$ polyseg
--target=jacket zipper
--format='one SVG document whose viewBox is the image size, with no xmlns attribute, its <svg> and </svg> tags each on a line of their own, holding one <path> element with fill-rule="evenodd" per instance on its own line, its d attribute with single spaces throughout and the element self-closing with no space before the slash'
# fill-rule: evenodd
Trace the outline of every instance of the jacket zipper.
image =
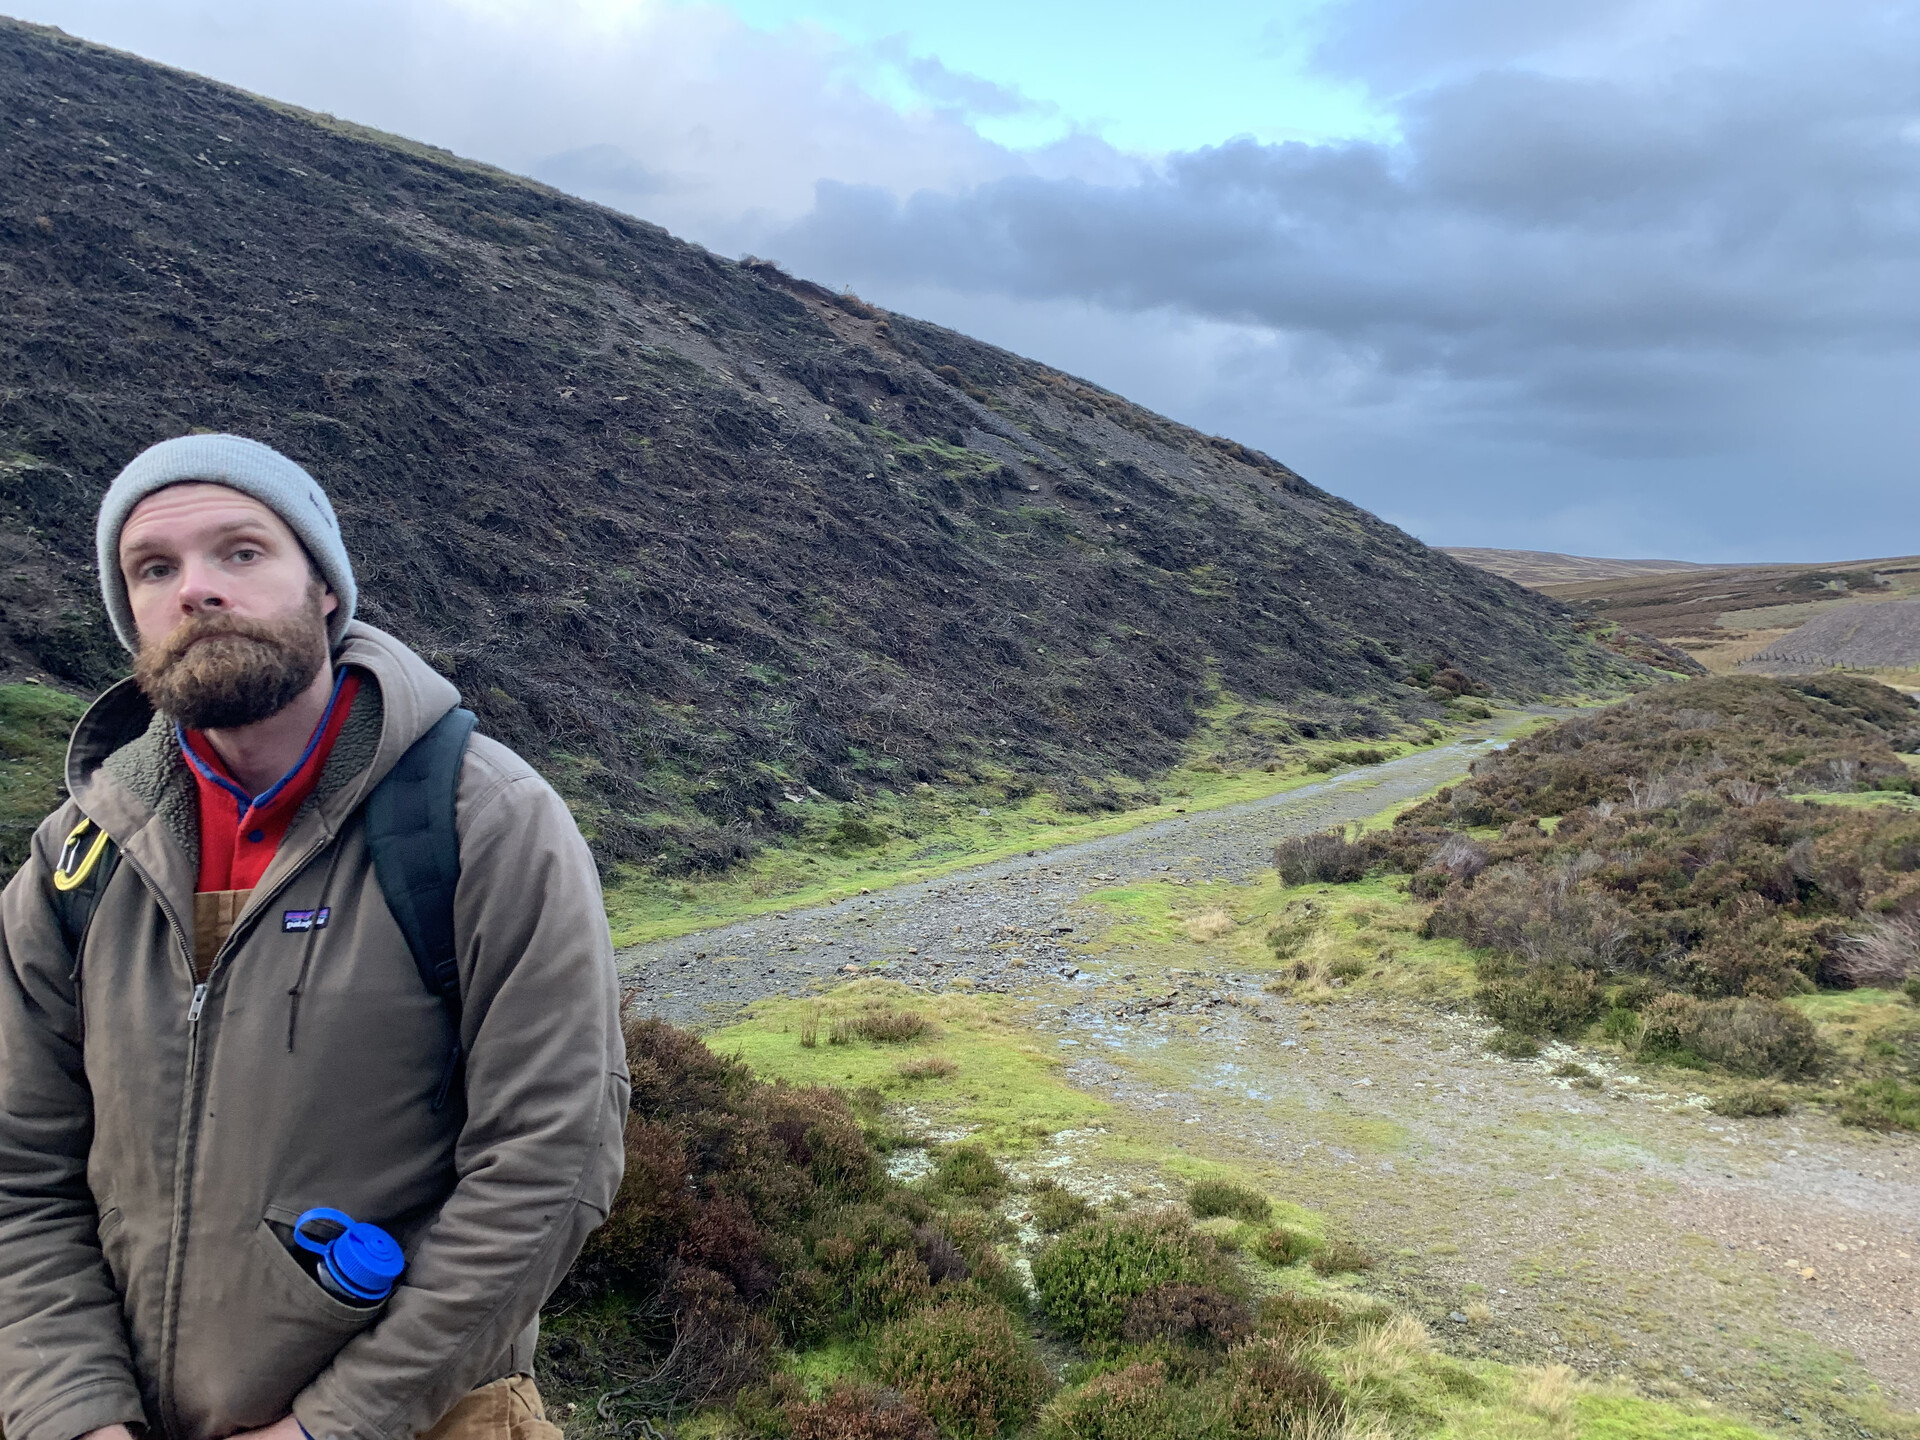
<svg viewBox="0 0 1920 1440">
<path fill-rule="evenodd" d="M 210 964 L 206 980 L 195 982 L 187 1010 L 188 1050 L 176 1144 L 173 1226 L 164 1287 L 161 1348 L 163 1379 L 159 1389 L 162 1429 L 170 1438 L 183 1435 L 174 1401 L 174 1382 L 182 1277 L 192 1190 L 192 1165 L 197 1149 L 201 1047 L 200 1025 L 211 983 L 246 924 L 256 912 L 270 905 L 336 836 L 325 831 L 295 865 L 290 866 L 276 886 L 247 906 Z M 193 947 L 179 918 L 148 874 L 123 851 L 122 858 L 128 860 L 168 920 L 189 970 L 193 974 Z"/>
<path fill-rule="evenodd" d="M 162 1343 L 166 1379 L 160 1387 L 161 1429 L 171 1437 L 180 1433 L 171 1400 L 173 1343 L 178 1313 L 179 1258 L 184 1244 L 183 1192 L 185 1187 L 186 1146 L 183 1132 L 191 1114 L 197 1067 L 197 1022 L 205 1000 L 206 985 L 197 983 L 188 1009 L 189 1043 L 186 1080 L 176 1142 L 173 1227 L 163 1294 Z M 140 864 L 122 846 L 122 862 L 130 865 L 166 918 L 190 976 L 193 972 L 193 949 L 188 934 L 166 896 Z"/>
</svg>

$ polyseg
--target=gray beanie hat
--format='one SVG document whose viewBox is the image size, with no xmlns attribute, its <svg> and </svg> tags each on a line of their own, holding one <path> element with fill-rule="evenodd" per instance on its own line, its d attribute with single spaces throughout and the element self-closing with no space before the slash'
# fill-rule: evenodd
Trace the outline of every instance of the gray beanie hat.
<svg viewBox="0 0 1920 1440">
<path fill-rule="evenodd" d="M 337 646 L 355 611 L 357 590 L 335 512 L 318 483 L 297 463 L 259 441 L 228 434 L 187 435 L 155 444 L 134 458 L 116 477 L 101 504 L 96 527 L 97 552 L 102 592 L 108 614 L 121 643 L 130 651 L 138 650 L 138 636 L 118 558 L 120 534 L 131 512 L 146 496 L 177 483 L 205 482 L 223 485 L 251 496 L 274 511 L 296 535 L 340 603 L 329 620 L 329 638 Z"/>
</svg>

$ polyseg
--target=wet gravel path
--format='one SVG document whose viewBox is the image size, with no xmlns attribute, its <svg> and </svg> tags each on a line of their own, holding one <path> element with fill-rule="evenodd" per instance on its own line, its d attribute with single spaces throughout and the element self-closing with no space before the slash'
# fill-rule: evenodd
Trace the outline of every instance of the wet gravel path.
<svg viewBox="0 0 1920 1440">
<path fill-rule="evenodd" d="M 624 980 L 645 1010 L 697 1030 L 723 1024 L 748 1003 L 769 995 L 797 996 L 860 972 L 877 973 L 937 992 L 963 979 L 977 991 L 1027 991 L 1042 977 L 1074 979 L 1082 934 L 1075 904 L 1088 891 L 1144 878 L 1238 881 L 1269 865 L 1271 846 L 1282 838 L 1362 819 L 1453 779 L 1500 739 L 1504 727 L 1490 721 L 1449 743 L 1252 802 L 1160 822 L 1132 831 L 1028 855 L 811 909 L 783 912 L 619 952 Z M 1011 939 L 1015 947 L 988 950 Z"/>
</svg>

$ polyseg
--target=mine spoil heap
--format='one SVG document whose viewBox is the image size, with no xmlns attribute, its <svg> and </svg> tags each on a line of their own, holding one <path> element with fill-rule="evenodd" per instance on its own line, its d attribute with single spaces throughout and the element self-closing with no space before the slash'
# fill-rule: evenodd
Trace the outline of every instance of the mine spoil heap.
<svg viewBox="0 0 1920 1440">
<path fill-rule="evenodd" d="M 1527 697 L 1631 673 L 1572 633 L 1553 602 L 1445 557 L 1252 450 L 1181 427 L 1056 370 L 793 278 L 762 262 L 731 263 L 644 222 L 430 148 L 310 114 L 36 27 L 0 20 L 0 547 L 0 669 L 97 689 L 123 667 L 92 590 L 91 524 L 99 493 L 118 467 L 152 440 L 199 427 L 255 435 L 309 464 L 334 496 L 361 575 L 364 617 L 399 634 L 456 682 L 486 728 L 531 756 L 575 803 L 602 857 L 677 867 L 724 864 L 782 825 L 782 796 L 803 785 L 835 798 L 969 773 L 986 761 L 1048 780 L 1074 803 L 1102 804 L 1099 776 L 1164 769 L 1213 696 L 1267 697 L 1342 733 L 1379 733 L 1396 714 L 1434 713 L 1408 678 L 1414 663 L 1450 663 L 1505 696 Z"/>
<path fill-rule="evenodd" d="M 1920 667 L 1920 601 L 1891 601 L 1852 605 L 1817 616 L 1765 648 L 1741 668 L 1762 673 L 1793 674 L 1834 667 L 1907 669 Z"/>
</svg>

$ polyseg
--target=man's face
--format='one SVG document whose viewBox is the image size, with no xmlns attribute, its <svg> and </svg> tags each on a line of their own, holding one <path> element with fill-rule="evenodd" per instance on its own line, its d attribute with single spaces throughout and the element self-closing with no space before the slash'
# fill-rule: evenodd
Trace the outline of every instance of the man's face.
<svg viewBox="0 0 1920 1440">
<path fill-rule="evenodd" d="M 276 513 L 251 497 L 219 484 L 195 483 L 172 486 L 148 496 L 134 509 L 120 535 L 119 558 L 140 642 L 135 677 L 156 708 L 194 729 L 228 729 L 251 724 L 275 714 L 310 686 L 328 659 L 326 619 L 337 607 L 338 599 L 318 580 L 302 545 Z"/>
</svg>

